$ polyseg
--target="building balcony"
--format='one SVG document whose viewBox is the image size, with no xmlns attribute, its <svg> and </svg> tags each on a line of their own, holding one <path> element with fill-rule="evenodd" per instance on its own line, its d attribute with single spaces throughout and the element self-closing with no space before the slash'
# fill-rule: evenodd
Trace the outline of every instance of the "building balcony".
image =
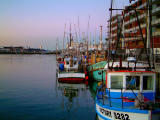
<svg viewBox="0 0 160 120">
<path fill-rule="evenodd" d="M 138 37 L 134 38 L 136 37 L 132 37 L 130 38 L 125 38 L 124 41 L 126 42 L 130 41 L 134 41 L 141 40 L 141 37 Z"/>
<path fill-rule="evenodd" d="M 123 30 L 122 33 L 132 33 L 137 32 L 138 29 L 139 31 L 139 26 L 138 26 L 128 29 Z M 140 24 L 141 29 L 145 28 L 146 26 L 146 24 L 142 24 L 141 26 Z"/>
<path fill-rule="evenodd" d="M 142 37 L 140 36 L 135 36 L 137 37 L 132 37 L 124 38 L 125 43 L 126 42 L 131 41 L 135 41 L 142 40 Z M 144 39 L 146 36 L 147 35 L 143 35 Z"/>
<path fill-rule="evenodd" d="M 124 23 L 125 26 L 134 22 L 138 20 L 137 19 L 136 17 L 132 19 L 127 21 L 127 22 Z M 147 14 L 145 13 L 139 16 L 138 17 L 139 20 L 147 16 Z"/>
<path fill-rule="evenodd" d="M 111 37 L 116 37 L 117 35 L 117 33 L 113 34 L 111 34 Z"/>
<path fill-rule="evenodd" d="M 113 40 L 109 42 L 111 43 L 109 44 L 115 44 L 116 43 L 115 40 Z"/>
<path fill-rule="evenodd" d="M 152 32 L 152 36 L 159 36 L 160 34 L 160 30 L 155 31 L 157 32 Z"/>
<path fill-rule="evenodd" d="M 152 14 L 159 13 L 160 11 L 160 6 L 152 10 Z"/>
<path fill-rule="evenodd" d="M 115 19 L 115 20 L 111 22 L 111 25 L 115 24 L 116 22 L 117 24 L 117 19 Z"/>
<path fill-rule="evenodd" d="M 117 26 L 114 27 L 110 29 L 113 31 L 117 29 Z"/>
<path fill-rule="evenodd" d="M 137 7 L 137 9 L 142 9 L 142 8 L 146 7 L 147 3 L 145 1 L 145 3 Z M 125 13 L 125 17 L 130 15 L 132 13 L 136 13 L 134 12 L 136 11 L 132 10 L 126 14 Z"/>
<path fill-rule="evenodd" d="M 152 3 L 156 1 L 158 0 L 152 0 Z"/>
<path fill-rule="evenodd" d="M 152 4 L 157 3 L 160 1 L 158 0 L 152 0 Z"/>
<path fill-rule="evenodd" d="M 160 17 L 159 19 L 155 19 L 154 21 L 152 18 L 152 25 L 155 25 L 160 24 Z"/>
</svg>

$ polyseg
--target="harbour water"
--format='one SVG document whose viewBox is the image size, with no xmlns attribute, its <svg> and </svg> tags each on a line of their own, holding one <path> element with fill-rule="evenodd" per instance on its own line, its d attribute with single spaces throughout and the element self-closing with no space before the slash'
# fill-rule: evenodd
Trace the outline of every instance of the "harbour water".
<svg viewBox="0 0 160 120">
<path fill-rule="evenodd" d="M 94 98 L 94 90 L 92 90 L 93 86 L 88 86 L 84 84 L 73 85 L 67 84 L 69 85 L 63 84 L 59 84 L 56 79 L 56 56 L 52 55 L 0 55 L 0 120 L 95 120 L 96 116 Z"/>
</svg>

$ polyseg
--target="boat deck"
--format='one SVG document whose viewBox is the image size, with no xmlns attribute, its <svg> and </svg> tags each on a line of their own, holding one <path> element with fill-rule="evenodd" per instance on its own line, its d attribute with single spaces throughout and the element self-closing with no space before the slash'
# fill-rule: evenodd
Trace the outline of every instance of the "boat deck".
<svg viewBox="0 0 160 120">
<path fill-rule="evenodd" d="M 96 100 L 96 102 L 104 106 L 113 107 L 124 109 L 131 109 L 138 110 L 142 109 L 146 110 L 144 109 L 151 110 L 155 110 L 155 109 L 160 112 L 160 99 L 158 99 L 154 102 L 147 102 L 145 105 L 145 106 L 140 107 L 142 108 L 138 107 L 135 107 L 135 98 L 129 98 L 131 99 L 123 97 L 123 99 L 120 97 L 116 97 L 115 95 L 114 99 L 112 96 L 112 98 L 106 95 L 102 95 L 102 92 L 98 92 L 100 93 L 97 93 Z"/>
</svg>

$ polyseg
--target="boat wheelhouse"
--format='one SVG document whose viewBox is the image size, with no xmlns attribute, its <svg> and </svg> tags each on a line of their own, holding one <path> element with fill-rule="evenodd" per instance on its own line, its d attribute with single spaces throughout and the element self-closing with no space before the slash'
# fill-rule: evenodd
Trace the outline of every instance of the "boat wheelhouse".
<svg viewBox="0 0 160 120">
<path fill-rule="evenodd" d="M 114 119 L 123 120 L 159 120 L 160 118 L 160 105 L 158 102 L 157 104 L 156 95 L 156 73 L 151 71 L 142 70 L 142 69 L 138 71 L 123 70 L 117 70 L 113 69 L 115 70 L 108 70 L 106 76 L 106 86 L 102 86 L 98 88 L 96 99 L 96 111 L 99 119 L 108 120 L 116 120 Z"/>
<path fill-rule="evenodd" d="M 74 57 L 75 58 L 65 58 L 64 61 L 64 69 L 67 71 L 72 71 L 73 70 L 78 71 L 78 66 L 79 68 L 78 63 L 78 59 Z"/>
</svg>

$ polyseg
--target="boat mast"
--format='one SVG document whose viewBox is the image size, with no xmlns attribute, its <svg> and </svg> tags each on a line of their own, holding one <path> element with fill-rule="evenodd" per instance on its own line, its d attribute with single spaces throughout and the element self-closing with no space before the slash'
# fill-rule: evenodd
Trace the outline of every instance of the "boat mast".
<svg viewBox="0 0 160 120">
<path fill-rule="evenodd" d="M 90 22 L 90 14 L 88 20 L 87 33 L 87 38 L 89 41 L 89 34 Z"/>
<path fill-rule="evenodd" d="M 102 38 L 102 27 L 104 26 L 100 26 L 100 45 L 101 51 L 103 49 L 103 45 Z"/>
<path fill-rule="evenodd" d="M 69 32 L 70 38 L 70 39 L 69 43 L 70 41 L 69 45 L 70 43 L 69 47 L 71 47 L 72 40 L 71 27 L 71 23 L 70 25 L 70 34 Z"/>
<path fill-rule="evenodd" d="M 64 44 L 65 36 L 66 32 L 65 34 L 66 25 L 65 23 L 64 31 L 63 42 L 63 49 L 62 53 L 64 54 Z"/>
<path fill-rule="evenodd" d="M 109 60 L 110 62 L 110 41 L 112 36 L 111 35 L 112 31 L 111 33 L 112 28 L 111 30 L 111 24 L 112 14 L 113 0 L 111 0 L 110 13 L 110 33 L 108 41 L 108 69 L 110 69 Z"/>
<path fill-rule="evenodd" d="M 58 39 L 57 37 L 56 44 L 56 57 L 57 59 L 58 51 Z"/>
<path fill-rule="evenodd" d="M 79 16 L 78 17 L 78 29 L 79 39 L 81 40 L 80 27 Z M 80 40 L 80 42 L 81 42 L 81 41 Z"/>
<path fill-rule="evenodd" d="M 87 35 L 87 56 L 86 54 L 87 58 L 87 64 L 88 62 L 88 51 L 90 43 L 90 37 L 89 33 L 90 23 L 90 14 L 88 20 Z"/>
<path fill-rule="evenodd" d="M 77 24 L 74 24 L 74 28 L 76 36 L 76 54 L 78 58 L 78 49 L 79 43 L 77 34 L 76 25 Z"/>
</svg>

